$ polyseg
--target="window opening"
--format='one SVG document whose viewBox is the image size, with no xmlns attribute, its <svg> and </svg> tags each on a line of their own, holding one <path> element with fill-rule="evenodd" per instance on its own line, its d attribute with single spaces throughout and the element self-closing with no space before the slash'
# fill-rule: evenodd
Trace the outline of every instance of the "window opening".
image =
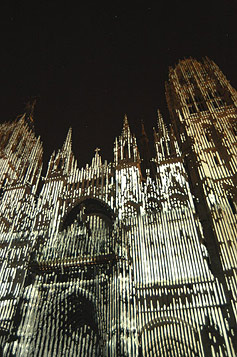
<svg viewBox="0 0 237 357">
<path fill-rule="evenodd" d="M 186 103 L 188 104 L 192 104 L 193 102 L 191 97 L 189 96 L 190 97 L 186 98 Z"/>
<path fill-rule="evenodd" d="M 234 203 L 231 197 L 229 197 L 227 198 L 230 206 L 233 213 L 234 214 L 236 214 L 236 208 Z"/>
<path fill-rule="evenodd" d="M 128 159 L 128 149 L 125 145 L 124 150 L 124 155 L 123 159 Z"/>
<path fill-rule="evenodd" d="M 214 160 L 217 165 L 220 165 L 220 163 L 218 158 L 215 154 L 214 156 Z"/>
<path fill-rule="evenodd" d="M 191 105 L 189 108 L 190 115 L 191 114 L 193 114 L 197 112 L 197 111 L 194 105 Z"/>
<path fill-rule="evenodd" d="M 206 138 L 209 143 L 210 141 L 209 134 L 207 133 L 205 133 Z"/>
<path fill-rule="evenodd" d="M 212 106 L 214 109 L 218 109 L 219 107 L 217 103 L 215 102 L 217 101 L 212 101 Z"/>
<path fill-rule="evenodd" d="M 64 159 L 60 158 L 58 166 L 59 169 L 62 169 L 63 161 L 63 160 Z"/>
<path fill-rule="evenodd" d="M 208 90 L 208 95 L 209 99 L 214 99 L 214 98 L 213 94 L 209 91 Z"/>
<path fill-rule="evenodd" d="M 3 189 L 5 185 L 6 181 L 6 178 L 4 178 L 2 185 L 0 189 L 0 198 L 1 198 L 3 193 Z"/>
</svg>

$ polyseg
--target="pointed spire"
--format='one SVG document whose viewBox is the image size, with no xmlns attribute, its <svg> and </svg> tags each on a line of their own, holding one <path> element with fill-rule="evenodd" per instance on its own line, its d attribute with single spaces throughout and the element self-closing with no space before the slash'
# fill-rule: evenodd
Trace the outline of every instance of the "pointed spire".
<svg viewBox="0 0 237 357">
<path fill-rule="evenodd" d="M 163 117 L 159 109 L 157 111 L 158 119 L 157 117 L 158 131 L 158 135 L 161 139 L 161 137 L 165 137 L 169 135 L 168 132 L 167 128 L 163 119 Z"/>
<path fill-rule="evenodd" d="M 128 134 L 131 135 L 131 133 L 128 121 L 127 115 L 125 113 L 123 124 L 122 134 L 123 136 L 127 136 Z"/>
<path fill-rule="evenodd" d="M 122 126 L 126 127 L 129 127 L 127 115 L 125 113 L 124 118 L 124 125 Z"/>
<path fill-rule="evenodd" d="M 67 136 L 63 145 L 62 150 L 63 151 L 71 151 L 72 147 L 72 128 L 70 127 L 68 131 Z"/>
<path fill-rule="evenodd" d="M 133 162 L 137 164 L 140 160 L 140 156 L 139 154 L 135 136 L 131 133 L 128 121 L 127 115 L 124 116 L 124 117 L 122 133 L 121 134 L 115 141 L 114 149 L 115 161 L 116 165 L 121 161 L 123 161 L 123 163 L 127 162 L 131 163 Z"/>
</svg>

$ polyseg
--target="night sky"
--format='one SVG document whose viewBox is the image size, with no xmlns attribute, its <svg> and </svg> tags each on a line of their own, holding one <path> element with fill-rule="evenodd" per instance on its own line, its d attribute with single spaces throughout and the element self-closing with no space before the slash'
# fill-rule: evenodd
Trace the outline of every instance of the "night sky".
<svg viewBox="0 0 237 357">
<path fill-rule="evenodd" d="M 69 127 L 73 127 L 73 150 L 80 166 L 90 161 L 96 147 L 100 147 L 103 160 L 112 158 L 114 137 L 120 135 L 124 113 L 127 114 L 132 131 L 139 137 L 141 118 L 144 122 L 148 133 L 152 140 L 152 127 L 156 125 L 156 112 L 159 107 L 168 122 L 168 113 L 165 99 L 164 84 L 168 77 L 168 67 L 173 66 L 181 59 L 192 56 L 198 59 L 206 55 L 218 64 L 233 86 L 237 87 L 236 65 L 237 61 L 237 42 L 236 31 L 237 11 L 236 0 L 208 1 L 203 2 L 197 1 L 127 1 L 126 6 L 121 2 L 112 2 L 93 1 L 81 2 L 65 2 L 46 0 L 48 1 L 5 1 L 0 10 L 1 30 L 1 46 L 0 67 L 1 71 L 0 122 L 10 121 L 23 112 L 27 99 L 32 96 L 39 96 L 34 116 L 36 134 L 41 136 L 44 144 L 44 161 L 47 161 L 53 150 L 61 147 Z"/>
</svg>

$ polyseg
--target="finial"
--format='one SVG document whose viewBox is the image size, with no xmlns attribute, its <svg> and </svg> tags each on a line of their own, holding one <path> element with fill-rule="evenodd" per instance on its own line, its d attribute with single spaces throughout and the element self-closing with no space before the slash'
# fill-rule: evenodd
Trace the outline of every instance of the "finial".
<svg viewBox="0 0 237 357">
<path fill-rule="evenodd" d="M 131 135 L 131 134 L 128 121 L 127 115 L 125 113 L 124 119 L 122 133 L 123 136 Z"/>
<path fill-rule="evenodd" d="M 92 167 L 100 167 L 102 165 L 101 156 L 100 157 L 99 152 L 101 149 L 97 147 L 94 151 L 95 151 L 95 155 L 93 159 L 92 157 Z"/>
<path fill-rule="evenodd" d="M 127 115 L 125 113 L 124 118 L 124 126 L 129 126 L 128 121 Z"/>
<path fill-rule="evenodd" d="M 63 145 L 62 150 L 63 151 L 71 150 L 72 148 L 72 129 L 70 126 L 65 140 Z"/>
<path fill-rule="evenodd" d="M 157 112 L 158 118 L 163 120 L 163 119 L 160 109 L 157 109 Z"/>
</svg>

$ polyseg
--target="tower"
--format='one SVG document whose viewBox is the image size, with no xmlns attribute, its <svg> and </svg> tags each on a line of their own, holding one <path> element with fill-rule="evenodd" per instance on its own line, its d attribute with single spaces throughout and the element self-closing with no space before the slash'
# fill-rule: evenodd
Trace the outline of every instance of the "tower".
<svg viewBox="0 0 237 357">
<path fill-rule="evenodd" d="M 35 238 L 32 226 L 36 213 L 37 197 L 37 189 L 41 174 L 42 164 L 42 144 L 39 137 L 36 137 L 32 128 L 33 119 L 32 110 L 30 114 L 26 112 L 11 123 L 4 123 L 0 125 L 1 141 L 0 174 L 1 191 L 0 202 L 0 237 L 1 265 L 0 282 L 1 286 L 0 305 L 1 324 L 0 337 L 3 343 L 11 335 L 12 341 L 15 335 L 14 322 L 20 318 L 18 307 L 21 302 L 27 278 L 27 271 L 31 250 L 34 244 Z"/>
<path fill-rule="evenodd" d="M 223 284 L 229 303 L 227 314 L 231 314 L 231 324 L 234 328 L 236 324 L 234 317 L 236 309 L 236 295 L 235 291 L 236 281 L 236 211 L 236 140 L 237 94 L 217 65 L 207 57 L 200 62 L 191 58 L 179 62 L 177 66 L 169 71 L 169 80 L 166 86 L 166 95 L 172 122 L 182 151 L 184 155 L 184 160 L 188 174 L 196 210 L 200 218 L 211 260 L 216 272 Z"/>
</svg>

